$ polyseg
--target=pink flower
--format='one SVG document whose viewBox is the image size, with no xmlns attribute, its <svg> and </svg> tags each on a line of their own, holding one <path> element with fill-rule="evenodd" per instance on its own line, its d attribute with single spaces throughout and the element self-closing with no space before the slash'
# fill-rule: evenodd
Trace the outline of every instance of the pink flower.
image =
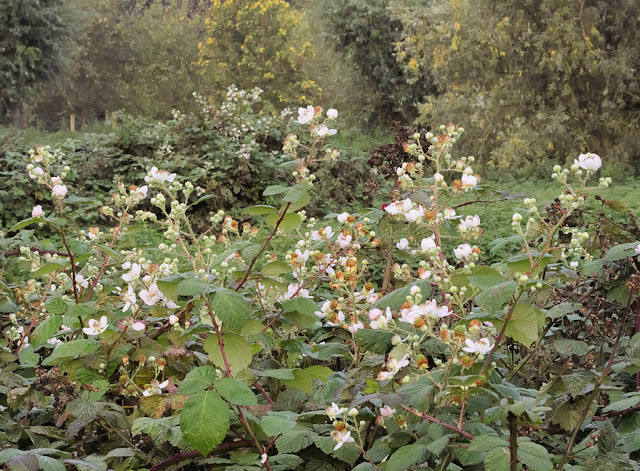
<svg viewBox="0 0 640 471">
<path fill-rule="evenodd" d="M 296 122 L 303 124 L 307 124 L 313 120 L 315 115 L 315 110 L 313 106 L 309 105 L 308 104 L 307 108 L 302 108 L 302 107 L 298 109 L 298 118 Z"/>
<path fill-rule="evenodd" d="M 380 415 L 384 417 L 389 417 L 393 415 L 396 411 L 396 410 L 387 405 L 386 405 L 380 409 Z"/>
<path fill-rule="evenodd" d="M 329 109 L 327 112 L 327 117 L 331 119 L 337 119 L 338 115 L 338 111 L 335 109 Z"/>
<path fill-rule="evenodd" d="M 346 223 L 349 216 L 349 213 L 345 212 L 343 213 L 341 213 L 338 217 L 337 215 L 337 220 L 341 223 Z"/>
<path fill-rule="evenodd" d="M 477 183 L 477 177 L 476 177 L 472 175 L 463 175 L 461 179 L 463 186 L 475 187 Z"/>
<path fill-rule="evenodd" d="M 153 305 L 162 300 L 164 297 L 163 293 L 161 292 L 156 283 L 153 283 L 148 290 L 141 290 L 139 294 L 140 299 L 144 301 L 146 305 Z"/>
<path fill-rule="evenodd" d="M 56 196 L 60 197 L 64 197 L 67 193 L 68 191 L 66 186 L 62 184 L 55 184 L 52 189 L 52 191 Z"/>
<path fill-rule="evenodd" d="M 602 166 L 602 162 L 600 156 L 594 153 L 589 153 L 585 154 L 580 154 L 578 160 L 574 160 L 574 163 L 579 165 L 582 169 L 596 171 Z"/>
<path fill-rule="evenodd" d="M 32 217 L 40 217 L 44 216 L 44 212 L 41 205 L 38 205 L 34 207 L 32 211 Z"/>
<path fill-rule="evenodd" d="M 139 332 L 144 330 L 146 326 L 145 325 L 143 322 L 137 321 L 132 323 L 132 329 Z"/>
<path fill-rule="evenodd" d="M 154 166 L 149 172 L 149 174 L 145 177 L 145 181 L 149 183 L 153 181 L 160 181 L 173 182 L 176 176 L 176 172 L 171 174 L 167 171 L 161 170 Z"/>
<path fill-rule="evenodd" d="M 472 252 L 472 247 L 468 244 L 461 244 L 455 249 L 454 250 L 455 255 L 458 259 L 462 259 L 469 256 Z"/>
</svg>

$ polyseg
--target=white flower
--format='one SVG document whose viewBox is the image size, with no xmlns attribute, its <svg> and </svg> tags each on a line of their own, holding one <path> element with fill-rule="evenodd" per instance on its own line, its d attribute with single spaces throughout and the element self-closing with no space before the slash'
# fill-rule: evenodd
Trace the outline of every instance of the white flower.
<svg viewBox="0 0 640 471">
<path fill-rule="evenodd" d="M 44 175 L 44 171 L 39 167 L 36 167 L 29 171 L 29 175 L 31 179 L 34 179 L 40 176 Z"/>
<path fill-rule="evenodd" d="M 346 410 L 346 408 L 342 408 L 338 407 L 335 403 L 332 403 L 331 406 L 327 407 L 325 411 L 328 417 L 332 420 L 334 420 L 336 416 L 343 414 Z"/>
<path fill-rule="evenodd" d="M 327 135 L 334 135 L 338 132 L 337 131 L 336 129 L 330 129 L 326 126 L 321 126 L 317 131 L 318 136 L 323 137 Z"/>
<path fill-rule="evenodd" d="M 465 232 L 460 228 L 464 228 L 464 230 L 467 230 L 472 228 L 476 228 L 479 226 L 480 222 L 480 217 L 477 215 L 473 216 L 468 216 L 463 220 L 461 220 L 459 226 L 458 224 L 458 228 L 461 232 Z"/>
<path fill-rule="evenodd" d="M 351 333 L 355 334 L 357 331 L 358 330 L 364 328 L 364 326 L 362 322 L 360 321 L 358 321 L 354 324 L 348 325 L 347 328 Z"/>
<path fill-rule="evenodd" d="M 130 262 L 125 262 L 122 266 L 123 269 L 127 269 L 131 268 L 130 272 L 123 275 L 121 277 L 124 281 L 129 282 L 133 281 L 135 279 L 139 278 L 141 271 L 141 266 L 136 263 L 130 264 Z"/>
<path fill-rule="evenodd" d="M 50 345 L 54 346 L 54 348 L 63 343 L 64 342 L 60 339 L 54 337 L 49 339 L 48 338 L 47 343 Z"/>
<path fill-rule="evenodd" d="M 349 213 L 345 212 L 337 216 L 337 220 L 341 223 L 346 223 L 349 216 Z"/>
<path fill-rule="evenodd" d="M 468 186 L 472 187 L 476 186 L 477 182 L 477 178 L 475 176 L 466 174 L 462 176 L 461 181 L 463 185 L 464 186 Z"/>
<path fill-rule="evenodd" d="M 392 320 L 392 315 L 391 311 L 389 307 L 387 307 L 386 310 L 386 314 L 384 315 L 378 316 L 375 320 L 371 321 L 370 325 L 372 329 L 379 329 L 387 326 L 388 322 Z M 371 310 L 369 314 L 371 317 Z"/>
<path fill-rule="evenodd" d="M 409 244 L 409 242 L 407 239 L 403 238 L 396 244 L 396 245 L 399 250 L 403 250 L 407 248 Z"/>
<path fill-rule="evenodd" d="M 132 285 L 128 285 L 128 290 L 127 294 L 122 295 L 125 302 L 125 304 L 122 310 L 123 312 L 127 311 L 130 307 L 136 307 L 136 300 L 137 302 L 135 291 Z"/>
<path fill-rule="evenodd" d="M 602 166 L 602 162 L 600 156 L 594 153 L 589 153 L 585 154 L 580 154 L 578 160 L 574 160 L 574 163 L 579 165 L 582 169 L 596 171 Z"/>
<path fill-rule="evenodd" d="M 396 410 L 387 405 L 386 405 L 380 409 L 380 415 L 384 417 L 388 417 L 393 415 L 396 411 Z"/>
<path fill-rule="evenodd" d="M 349 234 L 345 235 L 343 234 L 339 234 L 337 238 L 338 245 L 343 249 L 349 246 L 352 240 L 352 236 Z"/>
<path fill-rule="evenodd" d="M 428 238 L 422 239 L 421 243 L 421 247 L 423 251 L 426 251 L 430 249 L 435 249 L 436 247 L 435 239 L 435 235 L 432 236 Z"/>
<path fill-rule="evenodd" d="M 445 219 L 452 219 L 456 217 L 456 213 L 454 209 L 452 208 L 445 208 L 443 212 L 443 215 Z"/>
<path fill-rule="evenodd" d="M 107 328 L 108 324 L 106 316 L 102 316 L 100 321 L 91 318 L 88 322 L 89 326 L 84 328 L 83 327 L 83 332 L 88 335 L 99 335 L 103 333 Z"/>
<path fill-rule="evenodd" d="M 284 299 L 293 299 L 293 297 L 298 297 L 311 298 L 311 297 L 308 290 L 303 288 L 301 288 L 296 284 L 290 284 L 289 286 L 288 284 L 288 289 L 287 294 L 286 294 Z"/>
<path fill-rule="evenodd" d="M 169 380 L 165 380 L 164 382 L 160 383 L 157 382 L 157 380 L 153 380 L 151 383 L 143 393 L 144 396 L 147 397 L 156 394 L 163 394 L 163 393 L 162 389 L 166 388 L 169 383 Z"/>
<path fill-rule="evenodd" d="M 355 442 L 354 438 L 350 436 L 350 431 L 346 431 L 346 432 L 343 431 L 339 436 L 335 447 L 334 450 L 335 451 L 342 447 L 345 443 Z"/>
<path fill-rule="evenodd" d="M 438 183 L 444 181 L 444 177 L 443 175 L 439 173 L 435 173 L 434 176 L 434 181 Z"/>
<path fill-rule="evenodd" d="M 471 245 L 467 244 L 461 244 L 455 249 L 454 250 L 455 256 L 459 259 L 461 259 L 471 255 L 472 251 Z"/>
<path fill-rule="evenodd" d="M 468 339 L 465 340 L 466 347 L 463 347 L 462 350 L 468 353 L 478 353 L 483 355 L 489 353 L 494 346 L 490 342 L 488 338 L 483 338 L 473 342 L 472 340 Z"/>
<path fill-rule="evenodd" d="M 149 174 L 145 177 L 145 181 L 149 183 L 153 181 L 160 181 L 173 182 L 176 176 L 176 172 L 171 174 L 167 171 L 161 170 L 154 166 L 149 172 Z"/>
<path fill-rule="evenodd" d="M 268 455 L 265 453 L 264 452 L 261 456 L 261 464 L 265 464 L 268 458 Z"/>
<path fill-rule="evenodd" d="M 41 205 L 36 205 L 32 210 L 32 217 L 42 217 L 44 214 L 44 212 Z"/>
<path fill-rule="evenodd" d="M 66 186 L 62 184 L 55 184 L 52 189 L 52 191 L 56 196 L 60 197 L 64 197 L 67 193 L 67 191 L 68 191 Z"/>
<path fill-rule="evenodd" d="M 169 323 L 170 325 L 174 325 L 179 321 L 179 317 L 173 314 L 169 316 Z"/>
<path fill-rule="evenodd" d="M 383 315 L 383 313 L 380 309 L 374 308 L 369 311 L 369 318 L 370 320 L 374 320 Z"/>
<path fill-rule="evenodd" d="M 79 285 L 83 288 L 87 288 L 88 286 L 88 280 L 87 280 L 80 274 L 76 274 L 75 280 L 77 285 Z"/>
<path fill-rule="evenodd" d="M 338 115 L 338 111 L 335 109 L 329 109 L 327 112 L 327 117 L 333 119 L 337 119 Z"/>
<path fill-rule="evenodd" d="M 312 121 L 315 115 L 315 111 L 314 106 L 308 105 L 306 109 L 302 107 L 298 109 L 298 118 L 296 122 L 303 124 L 307 124 Z"/>
<path fill-rule="evenodd" d="M 137 321 L 132 323 L 132 329 L 139 332 L 144 330 L 146 326 L 145 325 L 143 322 Z"/>
<path fill-rule="evenodd" d="M 401 369 L 409 365 L 408 355 L 406 355 L 400 360 L 393 357 L 389 358 L 389 359 L 386 365 L 387 371 L 394 375 Z"/>
<path fill-rule="evenodd" d="M 575 261 L 571 261 L 570 263 L 570 267 L 575 268 L 577 268 L 579 266 L 579 262 Z"/>
<path fill-rule="evenodd" d="M 163 293 L 161 292 L 156 283 L 153 283 L 148 290 L 141 290 L 139 294 L 140 298 L 143 300 L 146 305 L 153 305 L 162 300 L 164 297 Z"/>
<path fill-rule="evenodd" d="M 139 193 L 143 198 L 147 196 L 148 190 L 148 186 L 146 185 L 143 186 L 136 189 L 136 193 Z"/>
<path fill-rule="evenodd" d="M 640 255 L 640 244 L 636 245 L 634 250 L 637 255 Z"/>
<path fill-rule="evenodd" d="M 175 309 L 179 308 L 179 304 L 178 306 L 174 301 L 169 299 L 169 300 L 166 301 L 166 307 L 169 309 Z"/>
<path fill-rule="evenodd" d="M 416 209 L 412 209 L 408 211 L 405 213 L 405 217 L 408 222 L 416 222 L 419 218 L 424 216 L 425 212 L 424 207 L 420 205 Z"/>
</svg>

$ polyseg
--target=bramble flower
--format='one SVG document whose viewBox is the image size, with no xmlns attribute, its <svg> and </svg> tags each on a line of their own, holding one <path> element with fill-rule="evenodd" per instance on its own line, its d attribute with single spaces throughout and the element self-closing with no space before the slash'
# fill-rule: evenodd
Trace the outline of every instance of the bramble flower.
<svg viewBox="0 0 640 471">
<path fill-rule="evenodd" d="M 136 263 L 131 264 L 130 262 L 125 262 L 122 266 L 123 269 L 128 270 L 130 267 L 131 269 L 129 272 L 120 276 L 123 280 L 129 283 L 135 279 L 139 278 L 141 271 L 141 266 Z"/>
<path fill-rule="evenodd" d="M 48 338 L 47 343 L 50 345 L 54 346 L 54 348 L 63 343 L 64 342 L 60 339 L 54 337 L 49 339 Z"/>
<path fill-rule="evenodd" d="M 147 305 L 153 305 L 162 300 L 164 297 L 163 293 L 161 292 L 156 283 L 151 284 L 147 290 L 141 290 L 139 294 L 140 299 Z"/>
<path fill-rule="evenodd" d="M 137 302 L 135 291 L 132 285 L 128 285 L 128 290 L 127 294 L 122 295 L 125 302 L 125 304 L 123 307 L 122 311 L 124 312 L 128 310 L 130 307 L 136 308 L 136 300 Z"/>
<path fill-rule="evenodd" d="M 321 126 L 317 131 L 318 136 L 323 137 L 327 135 L 334 135 L 338 132 L 337 131 L 336 129 L 330 129 L 326 126 Z"/>
<path fill-rule="evenodd" d="M 140 321 L 137 321 L 132 323 L 132 329 L 139 332 L 144 330 L 146 326 L 145 325 L 144 323 Z"/>
<path fill-rule="evenodd" d="M 396 410 L 387 405 L 386 405 L 380 409 L 380 415 L 384 417 L 389 417 L 393 415 L 396 411 Z"/>
<path fill-rule="evenodd" d="M 179 317 L 173 314 L 169 316 L 169 324 L 171 325 L 175 325 L 178 321 L 179 323 Z"/>
<path fill-rule="evenodd" d="M 146 397 L 157 394 L 163 394 L 163 393 L 162 389 L 166 388 L 169 384 L 169 380 L 166 380 L 159 384 L 157 380 L 153 380 L 150 385 L 149 385 L 142 394 Z"/>
<path fill-rule="evenodd" d="M 399 250 L 403 250 L 407 248 L 409 244 L 409 242 L 407 239 L 403 238 L 396 244 L 396 245 Z"/>
<path fill-rule="evenodd" d="M 465 342 L 466 347 L 461 348 L 463 351 L 469 353 L 478 353 L 484 355 L 490 352 L 494 345 L 490 344 L 490 340 L 486 338 L 482 338 L 474 342 L 470 339 L 466 339 Z"/>
<path fill-rule="evenodd" d="M 338 111 L 335 109 L 329 109 L 327 112 L 327 117 L 333 119 L 337 119 L 338 115 Z"/>
<path fill-rule="evenodd" d="M 159 170 L 155 165 L 149 172 L 149 174 L 145 177 L 145 181 L 149 183 L 153 181 L 158 181 L 162 182 L 164 181 L 169 182 L 173 182 L 176 176 L 176 172 L 171 174 L 167 171 L 163 170 Z"/>
<path fill-rule="evenodd" d="M 346 410 L 346 408 L 342 408 L 338 407 L 335 403 L 332 403 L 330 407 L 329 405 L 325 410 L 326 413 L 330 420 L 335 420 L 336 416 L 343 414 Z"/>
<path fill-rule="evenodd" d="M 106 316 L 102 316 L 100 320 L 90 319 L 88 322 L 88 327 L 83 328 L 83 332 L 88 335 L 99 335 L 103 333 L 107 328 L 108 324 Z"/>
<path fill-rule="evenodd" d="M 443 212 L 443 215 L 445 219 L 452 219 L 456 217 L 456 213 L 454 209 L 452 208 L 445 208 Z"/>
<path fill-rule="evenodd" d="M 40 176 L 44 175 L 44 171 L 39 167 L 35 167 L 29 171 L 29 175 L 31 179 L 35 179 L 39 177 Z"/>
<path fill-rule="evenodd" d="M 455 255 L 458 259 L 462 259 L 472 254 L 472 249 L 470 245 L 468 244 L 462 244 L 455 248 L 454 251 Z"/>
<path fill-rule="evenodd" d="M 40 217 L 44 216 L 44 212 L 41 205 L 36 205 L 32 210 L 32 217 Z"/>
<path fill-rule="evenodd" d="M 346 248 L 350 245 L 352 240 L 352 236 L 349 234 L 339 234 L 337 238 L 338 245 L 342 248 Z"/>
<path fill-rule="evenodd" d="M 81 286 L 83 288 L 87 288 L 88 286 L 88 280 L 84 278 L 84 276 L 80 274 L 76 274 L 75 280 L 76 284 Z"/>
<path fill-rule="evenodd" d="M 408 222 L 416 222 L 419 218 L 424 216 L 425 212 L 424 207 L 421 205 L 416 208 L 417 209 L 412 209 L 405 213 L 405 217 Z"/>
<path fill-rule="evenodd" d="M 574 163 L 579 165 L 582 169 L 587 170 L 596 171 L 602 166 L 602 162 L 600 156 L 594 153 L 588 153 L 586 154 L 579 154 L 578 160 L 574 160 Z"/>
<path fill-rule="evenodd" d="M 459 229 L 462 233 L 469 229 L 477 228 L 480 224 L 480 217 L 477 215 L 473 216 L 468 216 L 463 220 L 461 220 L 458 226 L 458 231 Z"/>
<path fill-rule="evenodd" d="M 435 249 L 436 247 L 435 239 L 435 235 L 431 235 L 433 236 L 423 239 L 422 238 L 421 244 L 420 244 L 423 251 L 426 251 L 430 249 Z"/>
<path fill-rule="evenodd" d="M 463 186 L 475 187 L 477 184 L 477 179 L 478 178 L 473 175 L 464 175 L 460 178 Z"/>
<path fill-rule="evenodd" d="M 347 326 L 347 330 L 354 334 L 360 329 L 362 329 L 364 328 L 364 324 L 360 321 L 358 321 L 355 323 Z"/>
<path fill-rule="evenodd" d="M 334 451 L 338 450 L 340 448 L 346 443 L 356 442 L 354 438 L 350 436 L 350 431 L 335 431 L 332 435 L 337 441 L 337 443 L 334 449 Z"/>
<path fill-rule="evenodd" d="M 295 121 L 301 124 L 307 124 L 313 120 L 315 115 L 315 108 L 309 104 L 306 109 L 301 107 L 298 110 L 298 119 Z"/>
<path fill-rule="evenodd" d="M 391 310 L 387 306 L 385 315 L 380 315 L 375 318 L 375 320 L 371 321 L 370 325 L 372 329 L 377 329 L 386 327 L 388 323 L 392 319 L 392 315 Z M 369 314 L 370 318 L 372 313 L 370 310 Z"/>
<path fill-rule="evenodd" d="M 637 255 L 640 255 L 640 244 L 636 245 L 634 250 Z"/>
<path fill-rule="evenodd" d="M 287 300 L 289 299 L 293 299 L 294 297 L 298 297 L 311 298 L 308 289 L 300 288 L 296 283 L 288 285 L 287 295 L 283 298 Z"/>
<path fill-rule="evenodd" d="M 344 212 L 337 216 L 337 220 L 341 223 L 346 223 L 350 213 Z"/>
<path fill-rule="evenodd" d="M 67 193 L 68 191 L 66 186 L 62 184 L 60 179 L 59 177 L 55 177 L 52 179 L 53 183 L 52 191 L 56 196 L 60 197 L 64 197 Z"/>
</svg>

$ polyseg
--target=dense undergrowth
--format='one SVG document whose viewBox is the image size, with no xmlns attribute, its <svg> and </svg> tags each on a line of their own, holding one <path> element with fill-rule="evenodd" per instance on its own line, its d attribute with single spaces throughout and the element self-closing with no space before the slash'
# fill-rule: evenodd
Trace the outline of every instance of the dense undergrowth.
<svg viewBox="0 0 640 471">
<path fill-rule="evenodd" d="M 128 120 L 112 134 L 95 135 L 62 145 L 62 152 L 46 147 L 4 151 L 11 166 L 3 178 L 23 182 L 24 195 L 3 195 L 5 225 L 16 223 L 3 231 L 0 279 L 0 317 L 3 327 L 0 356 L 0 464 L 12 470 L 115 469 L 360 470 L 547 470 L 636 469 L 639 448 L 640 352 L 636 323 L 640 318 L 638 261 L 640 230 L 634 211 L 607 195 L 611 179 L 598 175 L 605 156 L 583 153 L 569 167 L 556 166 L 546 188 L 554 188 L 554 198 L 514 197 L 525 188 L 484 182 L 472 157 L 455 156 L 455 144 L 464 130 L 451 124 L 436 131 L 406 132 L 405 140 L 358 161 L 359 169 L 332 145 L 338 111 L 308 107 L 294 117 L 264 118 L 248 102 L 240 120 L 214 107 L 161 125 Z M 372 167 L 389 194 L 381 206 L 360 199 L 365 179 L 350 183 L 341 177 L 370 176 Z M 493 219 L 509 240 L 483 240 Z M 506 224 L 495 215 L 506 205 L 518 205 Z M 349 209 L 340 203 L 357 192 Z M 110 183 L 108 171 L 121 176 Z M 94 156 L 82 165 L 78 156 Z M 209 161 L 195 158 L 210 152 Z"/>
</svg>

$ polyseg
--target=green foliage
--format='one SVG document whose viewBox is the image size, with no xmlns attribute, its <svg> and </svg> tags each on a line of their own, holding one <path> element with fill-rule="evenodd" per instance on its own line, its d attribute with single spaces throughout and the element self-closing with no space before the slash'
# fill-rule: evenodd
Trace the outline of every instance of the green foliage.
<svg viewBox="0 0 640 471">
<path fill-rule="evenodd" d="M 562 1 L 524 2 L 507 0 L 498 2 L 438 1 L 429 6 L 417 5 L 393 9 L 403 26 L 403 40 L 397 43 L 397 52 L 431 74 L 438 87 L 438 93 L 421 97 L 420 122 L 427 123 L 447 120 L 474 128 L 463 144 L 463 152 L 473 153 L 500 172 L 537 176 L 550 167 L 550 162 L 567 161 L 586 149 L 603 154 L 622 165 L 634 165 L 637 158 L 637 128 L 640 82 L 636 73 L 638 52 L 638 3 L 624 0 L 567 3 Z"/>
</svg>

